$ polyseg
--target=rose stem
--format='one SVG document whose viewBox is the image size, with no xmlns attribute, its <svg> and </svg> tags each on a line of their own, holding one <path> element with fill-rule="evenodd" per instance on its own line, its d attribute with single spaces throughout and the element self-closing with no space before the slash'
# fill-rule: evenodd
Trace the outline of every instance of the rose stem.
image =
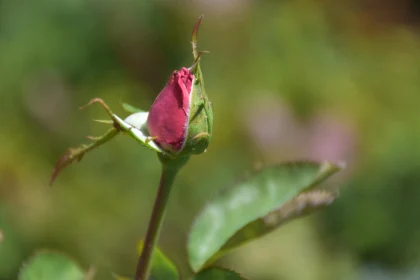
<svg viewBox="0 0 420 280">
<path fill-rule="evenodd" d="M 150 219 L 142 252 L 138 261 L 135 280 L 147 280 L 149 273 L 152 259 L 153 251 L 157 241 L 165 212 L 167 207 L 173 183 L 176 176 L 181 167 L 187 162 L 188 158 L 170 159 L 166 156 L 158 155 L 162 163 L 162 171 L 158 190 Z"/>
</svg>

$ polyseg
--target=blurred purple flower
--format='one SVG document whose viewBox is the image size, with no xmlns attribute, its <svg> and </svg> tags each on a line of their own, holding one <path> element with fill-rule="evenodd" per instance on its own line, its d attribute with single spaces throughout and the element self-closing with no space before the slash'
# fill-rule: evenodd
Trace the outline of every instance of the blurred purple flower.
<svg viewBox="0 0 420 280">
<path fill-rule="evenodd" d="M 355 152 L 356 136 L 356 132 L 349 123 L 340 120 L 340 117 L 332 114 L 317 114 L 311 118 L 310 122 L 304 122 L 297 118 L 288 106 L 275 97 L 266 94 L 263 98 L 261 94 L 257 100 L 249 100 L 249 104 L 245 104 L 246 109 L 250 107 L 252 102 L 253 114 L 245 113 L 245 124 L 251 138 L 262 153 L 275 161 L 279 160 L 300 158 L 311 160 L 320 160 L 343 161 L 349 162 L 353 157 Z"/>
</svg>

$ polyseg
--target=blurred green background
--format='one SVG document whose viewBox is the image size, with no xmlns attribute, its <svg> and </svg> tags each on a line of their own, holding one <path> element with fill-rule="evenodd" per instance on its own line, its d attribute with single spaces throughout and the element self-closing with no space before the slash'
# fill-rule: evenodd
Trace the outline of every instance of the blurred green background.
<svg viewBox="0 0 420 280">
<path fill-rule="evenodd" d="M 186 259 L 186 237 L 193 219 L 205 202 L 221 188 L 231 185 L 255 166 L 299 159 L 347 161 L 348 169 L 328 182 L 342 186 L 341 198 L 325 211 L 291 223 L 262 239 L 246 246 L 221 260 L 219 265 L 231 267 L 254 280 L 420 279 L 420 87 L 420 6 L 417 0 L 362 1 L 306 0 L 285 1 L 229 0 L 155 1 L 133 0 L 0 0 L 0 279 L 15 279 L 22 262 L 41 247 L 59 250 L 76 258 L 85 268 L 92 264 L 97 270 L 97 279 L 111 279 L 111 272 L 132 276 L 137 261 L 136 244 L 144 236 L 159 177 L 160 167 L 156 155 L 127 137 L 120 136 L 62 172 L 51 189 L 47 184 L 55 161 L 67 148 L 87 141 L 84 136 L 101 134 L 107 129 L 104 125 L 93 123 L 90 119 L 106 117 L 102 109 L 96 106 L 82 112 L 77 109 L 94 97 L 102 97 L 119 116 L 127 116 L 119 104 L 123 101 L 147 110 L 173 71 L 191 64 L 190 34 L 199 14 L 206 14 L 199 33 L 199 48 L 211 51 L 201 59 L 208 96 L 213 103 L 215 119 L 213 140 L 207 153 L 192 158 L 177 180 L 160 239 L 160 246 L 178 266 L 185 277 L 190 274 Z"/>
</svg>

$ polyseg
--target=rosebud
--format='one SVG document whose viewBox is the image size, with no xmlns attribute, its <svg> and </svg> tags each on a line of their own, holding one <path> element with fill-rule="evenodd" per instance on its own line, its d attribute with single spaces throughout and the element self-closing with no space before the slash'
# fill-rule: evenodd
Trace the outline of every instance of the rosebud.
<svg viewBox="0 0 420 280">
<path fill-rule="evenodd" d="M 182 156 L 187 156 L 204 152 L 207 148 L 211 139 L 213 116 L 211 105 L 205 92 L 202 74 L 199 63 L 201 53 L 196 52 L 194 42 L 199 23 L 198 21 L 193 33 L 193 52 L 195 61 L 192 67 L 188 68 L 184 67 L 172 74 L 169 81 L 154 101 L 149 113 L 147 122 L 149 134 L 151 138 L 157 145 L 165 151 L 173 155 Z"/>
<path fill-rule="evenodd" d="M 211 138 L 212 128 L 212 111 L 210 102 L 205 94 L 202 76 L 198 64 L 188 69 L 184 67 L 178 71 L 174 71 L 169 81 L 157 97 L 150 110 L 147 121 L 149 134 L 162 149 L 174 155 L 189 155 L 202 153 L 207 147 Z"/>
</svg>

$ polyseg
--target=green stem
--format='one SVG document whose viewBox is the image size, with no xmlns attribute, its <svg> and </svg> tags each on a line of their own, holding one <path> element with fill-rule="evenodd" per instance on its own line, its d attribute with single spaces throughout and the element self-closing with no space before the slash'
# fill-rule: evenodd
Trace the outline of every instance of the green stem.
<svg viewBox="0 0 420 280">
<path fill-rule="evenodd" d="M 149 223 L 143 249 L 138 261 L 136 276 L 135 280 L 144 280 L 148 279 L 152 259 L 153 251 L 157 241 L 165 212 L 167 207 L 173 183 L 176 176 L 181 167 L 185 164 L 188 158 L 174 159 L 170 159 L 166 156 L 158 155 L 162 163 L 162 171 L 158 190 Z"/>
</svg>

